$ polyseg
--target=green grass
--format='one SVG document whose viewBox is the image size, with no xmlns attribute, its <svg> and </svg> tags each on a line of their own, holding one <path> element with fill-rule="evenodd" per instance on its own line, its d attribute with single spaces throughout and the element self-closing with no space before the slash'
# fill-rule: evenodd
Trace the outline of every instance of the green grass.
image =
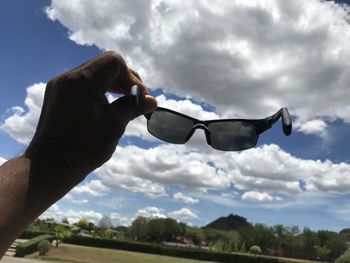
<svg viewBox="0 0 350 263">
<path fill-rule="evenodd" d="M 65 263 L 133 263 L 198 263 L 209 262 L 207 261 L 202 261 L 178 258 L 165 256 L 161 256 L 142 253 L 108 249 L 96 248 L 73 245 L 63 244 L 56 248 L 52 248 L 46 256 L 40 256 L 36 253 L 28 256 L 25 258 L 32 258 L 41 259 L 47 261 Z"/>
<path fill-rule="evenodd" d="M 66 244 L 62 244 L 57 248 L 53 247 L 46 256 L 40 256 L 36 253 L 26 256 L 26 258 L 34 258 L 52 262 L 63 263 L 209 263 L 209 261 L 203 261 L 188 259 L 165 256 L 148 254 L 121 250 L 97 248 Z M 278 259 L 280 263 L 313 263 L 314 261 L 303 260 L 284 258 L 279 257 Z M 261 258 L 272 258 L 268 256 L 261 256 Z"/>
</svg>

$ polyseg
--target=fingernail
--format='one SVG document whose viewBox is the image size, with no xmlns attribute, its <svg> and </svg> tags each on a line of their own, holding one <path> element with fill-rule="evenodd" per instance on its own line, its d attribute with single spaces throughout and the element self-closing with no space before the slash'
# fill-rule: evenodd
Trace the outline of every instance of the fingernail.
<svg viewBox="0 0 350 263">
<path fill-rule="evenodd" d="M 140 94 L 139 87 L 136 85 L 135 85 L 131 87 L 131 95 L 132 101 L 135 106 L 138 106 L 139 104 L 139 100 Z"/>
</svg>

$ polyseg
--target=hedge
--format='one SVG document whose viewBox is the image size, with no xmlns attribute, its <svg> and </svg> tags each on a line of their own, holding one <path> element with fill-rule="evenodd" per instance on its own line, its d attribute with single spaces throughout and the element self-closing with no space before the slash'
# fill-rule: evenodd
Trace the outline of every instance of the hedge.
<svg viewBox="0 0 350 263">
<path fill-rule="evenodd" d="M 46 234 L 47 235 L 43 235 L 35 237 L 25 242 L 20 244 L 16 247 L 16 251 L 15 256 L 18 257 L 23 257 L 26 255 L 33 253 L 37 251 L 37 246 L 41 241 L 46 240 L 52 241 L 55 238 L 53 237 L 55 236 Z"/>
<path fill-rule="evenodd" d="M 95 238 L 76 236 L 72 236 L 64 239 L 65 244 L 66 243 L 94 247 L 115 249 L 132 251 L 139 252 L 162 255 L 184 258 L 189 258 L 194 259 L 221 262 L 229 262 L 242 263 L 255 262 L 278 263 L 278 259 L 274 258 L 258 257 L 253 256 L 249 255 L 235 254 L 211 252 L 195 249 L 178 248 L 162 246 L 157 244 L 136 242 L 125 241 L 111 240 L 107 239 Z"/>
<path fill-rule="evenodd" d="M 26 239 L 31 239 L 38 236 L 50 234 L 54 234 L 51 232 L 37 231 L 25 230 L 25 231 L 21 233 L 21 235 L 17 238 Z"/>
</svg>

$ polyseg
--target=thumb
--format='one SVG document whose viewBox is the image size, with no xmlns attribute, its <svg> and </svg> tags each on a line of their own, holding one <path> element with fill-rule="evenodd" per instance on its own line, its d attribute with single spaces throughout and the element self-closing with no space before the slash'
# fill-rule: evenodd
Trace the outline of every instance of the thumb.
<svg viewBox="0 0 350 263">
<path fill-rule="evenodd" d="M 113 117 L 115 122 L 116 121 L 122 125 L 127 125 L 128 122 L 146 113 L 153 111 L 157 108 L 157 102 L 155 98 L 149 95 L 145 95 L 140 98 L 139 105 L 135 106 L 130 96 L 124 96 L 119 98 L 111 103 L 109 107 Z"/>
</svg>

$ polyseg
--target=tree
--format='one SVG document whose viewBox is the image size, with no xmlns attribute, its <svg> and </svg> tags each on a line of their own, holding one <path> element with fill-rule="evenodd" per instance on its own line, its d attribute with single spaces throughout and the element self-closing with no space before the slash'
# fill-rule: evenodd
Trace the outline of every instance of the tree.
<svg viewBox="0 0 350 263">
<path fill-rule="evenodd" d="M 262 253 L 262 251 L 260 247 L 256 245 L 252 246 L 251 246 L 249 250 L 250 255 L 251 254 L 258 255 Z"/>
<path fill-rule="evenodd" d="M 43 220 L 37 219 L 30 225 L 29 229 L 33 231 L 39 231 L 46 232 L 50 232 L 51 230 L 50 226 Z"/>
<path fill-rule="evenodd" d="M 278 252 L 278 255 L 281 256 L 283 255 L 282 244 L 283 246 L 283 241 L 287 233 L 287 231 L 285 227 L 283 225 L 279 224 L 273 227 L 273 229 L 275 237 L 275 248 Z"/>
<path fill-rule="evenodd" d="M 164 229 L 162 239 L 162 241 L 174 241 L 176 237 L 181 235 L 183 230 L 179 223 L 175 220 L 170 218 L 165 218 L 167 219 L 160 219 L 164 221 L 163 226 L 164 224 Z"/>
<path fill-rule="evenodd" d="M 56 243 L 56 247 L 58 247 L 61 242 L 64 238 L 68 237 L 72 234 L 71 231 L 60 225 L 55 225 L 53 229 L 55 237 Z"/>
<path fill-rule="evenodd" d="M 225 242 L 221 240 L 219 240 L 211 242 L 209 246 L 211 251 L 218 252 L 229 252 L 226 249 L 226 244 Z"/>
<path fill-rule="evenodd" d="M 239 252 L 243 253 L 247 253 L 246 246 L 247 245 L 243 242 L 241 245 Z"/>
<path fill-rule="evenodd" d="M 304 249 L 304 254 L 307 258 L 312 259 L 316 258 L 316 247 L 320 246 L 320 240 L 317 234 L 309 229 L 310 228 L 304 228 L 302 235 L 303 236 L 304 246 L 303 251 Z"/>
<path fill-rule="evenodd" d="M 261 250 L 265 252 L 267 251 L 267 249 L 272 247 L 275 239 L 274 233 L 272 228 L 265 226 L 267 225 L 261 224 L 255 224 L 255 225 L 252 232 L 253 236 L 254 244 L 258 245 Z"/>
<path fill-rule="evenodd" d="M 85 218 L 83 218 L 79 220 L 75 225 L 81 228 L 81 229 L 88 230 L 89 230 L 89 221 Z"/>
<path fill-rule="evenodd" d="M 331 250 L 324 245 L 325 246 L 315 246 L 315 250 L 317 258 L 318 258 L 323 261 L 329 259 L 329 258 L 331 251 Z"/>
<path fill-rule="evenodd" d="M 100 220 L 98 224 L 98 226 L 100 229 L 104 229 L 104 230 L 112 228 L 113 225 L 112 222 L 111 218 L 106 215 L 103 215 L 103 216 Z"/>
<path fill-rule="evenodd" d="M 350 261 L 350 250 L 348 250 L 334 261 L 336 262 L 334 263 L 349 263 Z"/>
<path fill-rule="evenodd" d="M 205 229 L 204 230 L 204 234 L 206 241 L 210 242 L 220 240 L 226 242 L 239 243 L 239 235 L 237 231 L 225 231 L 207 228 Z"/>
<path fill-rule="evenodd" d="M 69 222 L 67 218 L 65 217 L 64 218 L 63 217 L 61 221 L 63 222 L 61 223 L 69 224 Z"/>
<path fill-rule="evenodd" d="M 329 232 L 328 238 L 327 239 L 324 244 L 330 251 L 329 255 L 330 259 L 334 259 L 338 257 L 342 254 L 347 250 L 347 245 L 344 237 L 334 232 Z"/>
<path fill-rule="evenodd" d="M 159 218 L 155 218 L 148 221 L 148 237 L 150 240 L 151 241 L 159 242 L 163 240 L 165 229 L 165 223 L 164 219 Z"/>
<path fill-rule="evenodd" d="M 204 234 L 202 229 L 194 227 L 190 227 L 188 226 L 186 230 L 186 238 L 191 239 L 192 241 L 195 245 L 199 245 L 202 240 L 204 240 Z"/>
<path fill-rule="evenodd" d="M 132 237 L 136 240 L 148 241 L 148 219 L 144 217 L 138 216 L 132 223 L 130 229 L 130 233 Z"/>
</svg>

